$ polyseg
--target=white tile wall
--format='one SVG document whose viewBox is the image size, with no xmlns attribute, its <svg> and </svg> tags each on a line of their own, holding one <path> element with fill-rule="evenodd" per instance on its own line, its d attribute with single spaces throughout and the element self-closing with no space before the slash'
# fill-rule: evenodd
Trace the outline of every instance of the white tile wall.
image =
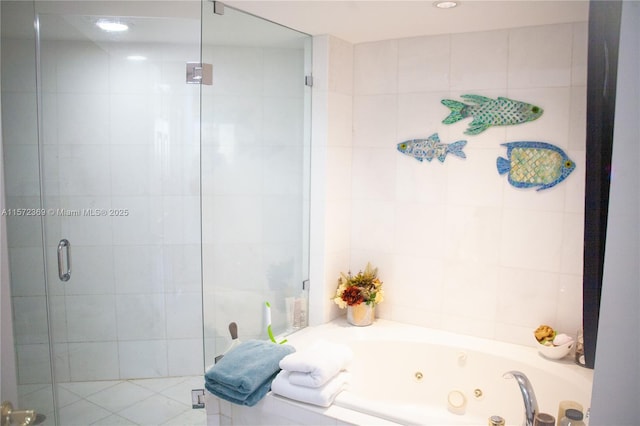
<svg viewBox="0 0 640 426">
<path fill-rule="evenodd" d="M 451 35 L 451 49 L 449 61 L 450 69 L 450 90 L 480 90 L 497 89 L 504 90 L 507 81 L 509 52 L 508 47 L 509 34 L 507 30 L 454 34 Z"/>
<path fill-rule="evenodd" d="M 201 365 L 204 365 L 204 358 L 202 349 L 203 345 L 202 337 L 195 339 L 171 339 L 167 341 L 168 359 L 168 376 L 201 375 L 202 371 Z M 202 327 L 200 323 L 199 327 L 200 331 Z M 200 317 L 200 322 L 202 321 Z"/>
<path fill-rule="evenodd" d="M 13 301 L 14 321 L 14 331 L 16 344 L 27 344 L 48 343 L 48 336 L 46 312 L 46 301 L 44 296 L 28 296 L 26 297 L 14 297 Z"/>
<path fill-rule="evenodd" d="M 113 341 L 107 341 L 105 342 L 69 343 L 68 347 L 69 365 L 70 381 L 110 380 L 114 377 L 119 377 L 118 343 Z M 99 364 L 100 368 L 96 368 Z"/>
<path fill-rule="evenodd" d="M 37 128 L 31 124 L 36 122 L 35 97 L 33 93 L 9 93 L 3 93 L 3 99 L 5 99 L 5 103 L 16 107 L 13 108 L 5 108 L 3 115 L 4 119 L 2 129 L 5 141 L 3 141 L 5 149 L 9 149 L 8 145 L 15 144 L 20 144 L 21 141 L 37 141 Z"/>
<path fill-rule="evenodd" d="M 509 30 L 509 42 L 508 75 L 509 87 L 519 88 L 566 87 L 571 83 L 573 25 L 556 25 L 543 28 L 538 27 L 530 27 Z"/>
<path fill-rule="evenodd" d="M 337 307 L 327 303 L 334 291 L 332 287 L 339 272 L 348 261 L 351 242 L 352 194 L 352 166 L 354 155 L 355 138 L 353 129 L 358 119 L 353 108 L 354 98 L 354 62 L 356 58 L 351 44 L 332 36 L 320 36 L 313 39 L 313 61 L 314 71 L 312 145 L 311 190 L 311 234 L 310 271 L 311 283 L 310 306 L 310 324 L 323 323 L 338 314 Z M 326 283 L 321 287 L 318 283 Z"/>
<path fill-rule="evenodd" d="M 146 340 L 142 336 L 140 340 L 122 341 L 118 342 L 118 354 L 120 362 L 120 376 L 123 378 L 139 378 L 166 377 L 168 373 L 167 340 Z M 148 336 L 153 338 L 153 335 Z"/>
<path fill-rule="evenodd" d="M 37 197 L 38 193 L 38 185 L 37 178 L 38 172 L 37 163 L 38 153 L 36 145 L 27 144 L 23 145 L 5 145 L 5 156 L 11 161 L 6 161 L 5 173 L 16 178 L 6 182 L 6 192 L 8 197 L 14 196 L 29 197 Z"/>
<path fill-rule="evenodd" d="M 36 70 L 33 66 L 34 40 L 24 39 L 16 39 L 11 41 L 12 44 L 11 48 L 3 49 L 2 54 L 3 71 L 1 76 L 3 90 L 8 90 L 12 92 L 30 93 L 35 94 L 34 82 L 36 77 Z M 3 139 L 3 144 L 9 142 Z"/>
<path fill-rule="evenodd" d="M 398 81 L 397 77 L 398 65 L 398 45 L 396 40 L 391 40 L 372 43 L 364 43 L 358 46 L 354 50 L 354 72 L 353 70 L 354 92 L 357 95 L 368 95 L 377 94 L 396 93 Z M 335 69 L 338 73 L 343 70 Z"/>
<path fill-rule="evenodd" d="M 60 91 L 57 95 L 58 140 L 65 145 L 100 145 L 104 146 L 108 143 L 109 133 L 109 95 L 105 93 L 69 93 Z"/>
<path fill-rule="evenodd" d="M 117 336 L 115 297 L 111 295 L 87 295 L 85 296 L 69 296 L 65 298 L 65 310 L 67 322 L 67 339 L 71 342 L 80 342 L 111 341 L 116 340 Z M 86 319 L 91 317 L 91 321 Z"/>
<path fill-rule="evenodd" d="M 166 329 L 167 313 L 165 309 L 165 302 L 163 294 L 139 294 L 137 295 L 118 295 L 116 302 L 118 333 L 118 337 L 123 340 L 162 339 L 166 338 Z"/>
<path fill-rule="evenodd" d="M 323 238 L 325 300 L 334 295 L 337 272 L 362 268 L 369 261 L 378 266 L 386 288 L 386 301 L 377 309 L 381 317 L 512 342 L 531 345 L 530 332 L 543 322 L 571 334 L 581 325 L 586 75 L 587 23 L 577 23 L 494 31 L 434 36 L 376 42 L 346 47 L 331 37 L 316 38 L 317 48 L 329 51 L 314 61 L 331 82 L 331 74 L 350 62 L 340 59 L 353 52 L 352 150 L 346 141 L 342 150 L 325 156 L 327 175 L 340 168 L 341 178 L 325 177 Z M 517 190 L 496 172 L 496 158 L 507 154 L 501 143 L 519 140 L 540 140 L 561 146 L 578 166 L 568 179 L 549 191 Z M 539 120 L 515 126 L 492 128 L 477 136 L 464 135 L 469 119 L 448 126 L 441 123 L 449 111 L 439 103 L 444 98 L 456 99 L 464 93 L 511 97 L 541 106 L 546 111 Z M 398 153 L 394 146 L 403 140 L 425 137 L 437 132 L 445 144 L 465 138 L 467 159 L 449 158 L 443 163 L 421 163 Z M 327 103 L 328 114 L 314 116 L 314 125 L 344 126 L 332 109 L 344 111 L 344 105 Z M 324 312 L 324 320 L 341 313 L 327 300 L 317 308 Z M 343 182 L 351 178 L 351 196 L 345 191 Z M 326 89 L 321 85 L 314 95 L 325 96 Z M 348 198 L 351 206 L 340 209 Z"/>
<path fill-rule="evenodd" d="M 441 90 L 449 85 L 449 62 L 451 48 L 450 36 L 445 35 L 433 37 L 418 37 L 398 40 L 398 93 L 410 93 Z"/>
<path fill-rule="evenodd" d="M 13 285 L 12 292 L 12 297 L 45 295 L 44 287 L 42 284 L 42 278 L 44 275 L 44 267 L 42 263 L 35 263 L 29 260 L 41 255 L 42 250 L 35 247 L 14 247 L 9 254 L 10 267 Z"/>
</svg>

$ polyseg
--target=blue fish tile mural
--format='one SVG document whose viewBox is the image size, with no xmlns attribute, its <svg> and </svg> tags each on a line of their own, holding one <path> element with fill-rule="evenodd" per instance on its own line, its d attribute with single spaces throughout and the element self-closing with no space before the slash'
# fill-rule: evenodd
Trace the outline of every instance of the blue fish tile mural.
<svg viewBox="0 0 640 426">
<path fill-rule="evenodd" d="M 466 140 L 462 140 L 449 144 L 441 143 L 438 134 L 435 133 L 426 139 L 418 139 L 408 140 L 397 144 L 398 151 L 408 156 L 412 157 L 421 162 L 425 160 L 430 162 L 436 157 L 440 162 L 444 162 L 447 155 L 451 154 L 464 159 L 466 156 L 463 149 L 467 142 Z"/>
<path fill-rule="evenodd" d="M 521 141 L 501 144 L 507 148 L 506 158 L 497 157 L 497 167 L 499 175 L 508 174 L 508 182 L 514 187 L 523 188 L 538 187 L 536 191 L 539 191 L 553 187 L 567 178 L 576 167 L 575 163 L 570 159 L 562 149 L 549 143 L 529 141 Z"/>
<path fill-rule="evenodd" d="M 477 135 L 492 126 L 514 125 L 531 121 L 538 119 L 543 113 L 543 109 L 537 106 L 523 102 L 501 97 L 494 99 L 478 95 L 467 94 L 460 97 L 472 104 L 466 104 L 462 102 L 448 99 L 441 100 L 441 103 L 449 108 L 452 112 L 443 121 L 444 124 L 451 124 L 468 117 L 474 117 L 468 128 L 464 133 L 470 135 Z"/>
</svg>

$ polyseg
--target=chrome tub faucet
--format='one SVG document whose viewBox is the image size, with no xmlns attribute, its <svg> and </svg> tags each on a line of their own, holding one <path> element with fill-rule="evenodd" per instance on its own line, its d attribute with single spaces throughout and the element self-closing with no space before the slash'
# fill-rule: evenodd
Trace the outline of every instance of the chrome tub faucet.
<svg viewBox="0 0 640 426">
<path fill-rule="evenodd" d="M 532 385 L 526 375 L 522 372 L 513 370 L 504 373 L 503 378 L 514 378 L 517 382 L 521 391 L 525 408 L 525 417 L 524 426 L 534 426 L 534 419 L 539 410 L 536 398 Z"/>
</svg>

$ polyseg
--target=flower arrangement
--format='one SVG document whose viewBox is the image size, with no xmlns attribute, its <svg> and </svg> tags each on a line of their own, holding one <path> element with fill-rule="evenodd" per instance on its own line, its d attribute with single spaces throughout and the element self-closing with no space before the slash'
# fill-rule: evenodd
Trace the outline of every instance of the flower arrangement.
<svg viewBox="0 0 640 426">
<path fill-rule="evenodd" d="M 354 306 L 363 303 L 374 306 L 384 300 L 382 286 L 383 282 L 377 277 L 378 268 L 373 268 L 369 262 L 364 271 L 360 271 L 357 275 L 340 273 L 336 295 L 333 300 L 342 310 L 348 306 Z"/>
</svg>

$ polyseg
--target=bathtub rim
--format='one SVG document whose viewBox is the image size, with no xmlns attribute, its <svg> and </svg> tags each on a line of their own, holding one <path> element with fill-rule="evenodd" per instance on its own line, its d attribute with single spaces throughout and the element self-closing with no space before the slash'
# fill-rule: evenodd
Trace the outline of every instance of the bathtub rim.
<svg viewBox="0 0 640 426">
<path fill-rule="evenodd" d="M 326 323 L 313 326 L 309 326 L 288 335 L 288 343 L 300 350 L 314 342 L 316 333 L 321 332 L 322 339 L 348 343 L 355 340 L 374 341 L 400 341 L 413 342 L 418 341 L 451 347 L 456 349 L 474 351 L 501 356 L 506 353 L 516 355 L 518 359 L 534 366 L 560 374 L 568 374 L 578 380 L 587 380 L 592 387 L 593 383 L 593 370 L 586 368 L 575 363 L 570 355 L 560 360 L 548 359 L 541 355 L 533 344 L 524 345 L 458 333 L 385 319 L 377 318 L 372 325 L 364 327 L 357 327 L 349 324 L 344 315 Z"/>
</svg>

